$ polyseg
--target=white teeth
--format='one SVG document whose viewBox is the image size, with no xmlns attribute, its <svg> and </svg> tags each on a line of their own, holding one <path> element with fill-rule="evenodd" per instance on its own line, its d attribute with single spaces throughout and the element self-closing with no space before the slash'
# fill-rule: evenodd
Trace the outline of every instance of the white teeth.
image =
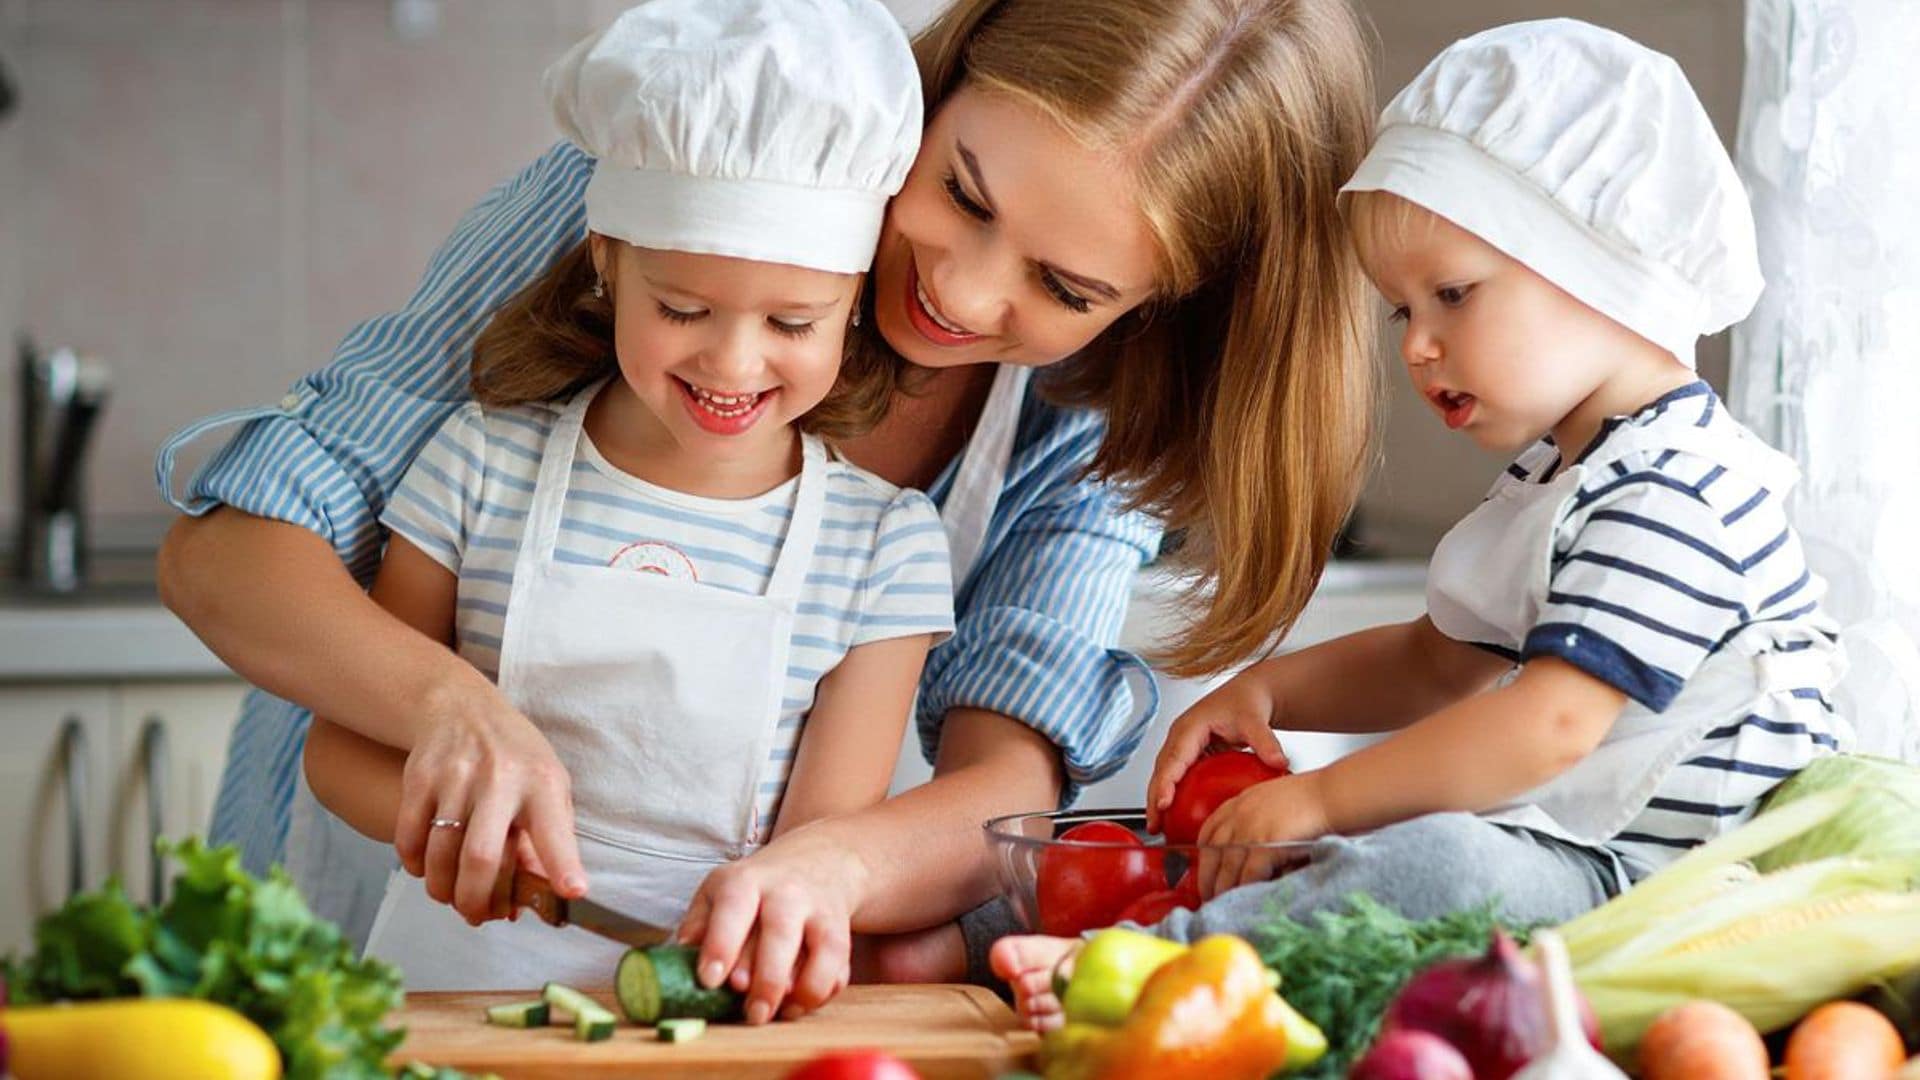
<svg viewBox="0 0 1920 1080">
<path fill-rule="evenodd" d="M 740 394 L 721 394 L 686 382 L 691 394 L 703 409 L 716 416 L 724 418 L 735 418 L 751 412 L 764 392 L 752 392 Z"/>
<path fill-rule="evenodd" d="M 943 317 L 930 300 L 921 282 L 916 277 L 915 284 L 916 297 L 922 308 L 937 325 L 951 333 L 958 335 L 972 336 L 972 332 L 964 328 L 953 324 Z"/>
</svg>

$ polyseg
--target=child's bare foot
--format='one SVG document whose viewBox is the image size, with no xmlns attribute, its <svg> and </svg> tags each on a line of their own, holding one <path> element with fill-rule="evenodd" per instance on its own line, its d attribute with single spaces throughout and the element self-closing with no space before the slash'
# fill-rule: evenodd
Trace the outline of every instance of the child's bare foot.
<svg viewBox="0 0 1920 1080">
<path fill-rule="evenodd" d="M 1061 1026 L 1064 1022 L 1061 1004 L 1053 990 L 1053 977 L 1057 967 L 1070 976 L 1073 958 L 1083 944 L 1080 939 L 1039 935 L 1017 935 L 1002 938 L 993 944 L 989 957 L 992 970 L 1013 989 L 1017 1011 L 1022 1021 L 1035 1031 L 1046 1031 Z"/>
</svg>

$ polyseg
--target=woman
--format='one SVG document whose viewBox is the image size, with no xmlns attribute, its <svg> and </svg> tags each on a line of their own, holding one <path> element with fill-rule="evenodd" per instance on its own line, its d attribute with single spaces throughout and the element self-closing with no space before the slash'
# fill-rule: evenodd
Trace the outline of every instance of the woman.
<svg viewBox="0 0 1920 1080">
<path fill-rule="evenodd" d="M 799 829 L 708 878 L 687 923 L 709 943 L 702 963 L 751 974 L 750 1008 L 811 1009 L 838 989 L 828 982 L 789 985 L 798 953 L 847 950 L 848 934 L 916 934 L 879 948 L 870 976 L 933 979 L 985 973 L 984 949 L 1006 920 L 950 924 L 995 891 L 978 825 L 997 814 L 1055 806 L 1125 762 L 1153 710 L 1126 688 L 1137 660 L 1113 650 L 1133 573 L 1156 551 L 1160 523 L 1187 534 L 1182 553 L 1209 586 L 1164 667 L 1182 675 L 1217 670 L 1252 655 L 1303 608 L 1362 475 L 1372 401 L 1367 304 L 1334 207 L 1334 193 L 1367 148 L 1374 100 L 1361 35 L 1342 0 L 969 0 L 956 5 L 916 39 L 930 121 L 912 172 L 891 207 L 870 281 L 874 316 L 887 343 L 926 374 L 872 434 L 841 446 L 855 464 L 933 496 L 954 546 L 957 630 L 922 677 L 918 723 L 935 778 L 871 810 Z M 300 381 L 279 409 L 214 418 L 181 434 L 244 418 L 249 422 L 195 479 L 160 559 L 164 598 L 231 666 L 260 686 L 233 740 L 214 836 L 243 842 L 254 866 L 285 853 L 318 910 L 363 932 L 390 856 L 351 851 L 354 838 L 303 800 L 287 813 L 309 708 L 411 753 L 395 848 L 438 900 L 488 864 L 480 843 L 428 828 L 432 817 L 516 820 L 562 887 L 578 886 L 566 776 L 537 732 L 478 674 L 372 605 L 361 588 L 379 558 L 378 511 L 419 445 L 466 396 L 467 351 L 491 310 L 581 234 L 576 207 L 592 162 L 562 146 L 486 197 L 436 256 L 408 307 L 357 327 L 328 367 Z"/>
</svg>

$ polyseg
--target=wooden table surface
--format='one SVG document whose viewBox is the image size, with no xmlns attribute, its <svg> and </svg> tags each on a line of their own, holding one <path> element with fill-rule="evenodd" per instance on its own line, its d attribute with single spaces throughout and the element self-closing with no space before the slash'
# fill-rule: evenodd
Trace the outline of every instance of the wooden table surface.
<svg viewBox="0 0 1920 1080">
<path fill-rule="evenodd" d="M 711 1024 L 702 1038 L 679 1044 L 659 1042 L 653 1029 L 623 1023 L 612 1039 L 592 1044 L 575 1041 L 570 1024 L 528 1031 L 485 1024 L 484 1007 L 505 1002 L 531 1000 L 537 992 L 451 992 L 410 994 L 396 1022 L 406 1026 L 407 1038 L 390 1060 L 455 1067 L 473 1073 L 493 1072 L 508 1080 L 585 1077 L 668 1076 L 779 1078 L 801 1063 L 832 1049 L 882 1048 L 910 1062 L 924 1078 L 990 1078 L 1009 1071 L 1034 1068 L 1039 1036 L 1020 1027 L 1009 1006 L 985 988 L 955 985 L 850 986 L 823 1009 L 800 1020 L 759 1026 Z M 610 990 L 592 994 L 619 1015 Z"/>
</svg>

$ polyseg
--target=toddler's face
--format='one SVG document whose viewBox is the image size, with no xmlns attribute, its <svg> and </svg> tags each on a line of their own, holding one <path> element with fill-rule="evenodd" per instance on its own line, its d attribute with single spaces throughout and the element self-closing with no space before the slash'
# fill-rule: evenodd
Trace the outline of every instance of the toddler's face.
<svg viewBox="0 0 1920 1080">
<path fill-rule="evenodd" d="M 1442 421 L 1490 450 L 1511 454 L 1541 437 L 1593 396 L 1619 362 L 1621 328 L 1517 261 L 1445 219 L 1389 194 L 1370 193 L 1353 216 L 1355 242 L 1366 273 L 1394 309 L 1392 319 L 1402 325 L 1400 352 L 1416 388 Z"/>
<path fill-rule="evenodd" d="M 616 349 L 623 380 L 682 446 L 704 446 L 728 456 L 786 439 L 785 427 L 818 404 L 833 387 L 842 361 L 846 332 L 861 276 L 720 256 L 640 248 L 594 236 L 595 253 L 614 303 Z"/>
</svg>

